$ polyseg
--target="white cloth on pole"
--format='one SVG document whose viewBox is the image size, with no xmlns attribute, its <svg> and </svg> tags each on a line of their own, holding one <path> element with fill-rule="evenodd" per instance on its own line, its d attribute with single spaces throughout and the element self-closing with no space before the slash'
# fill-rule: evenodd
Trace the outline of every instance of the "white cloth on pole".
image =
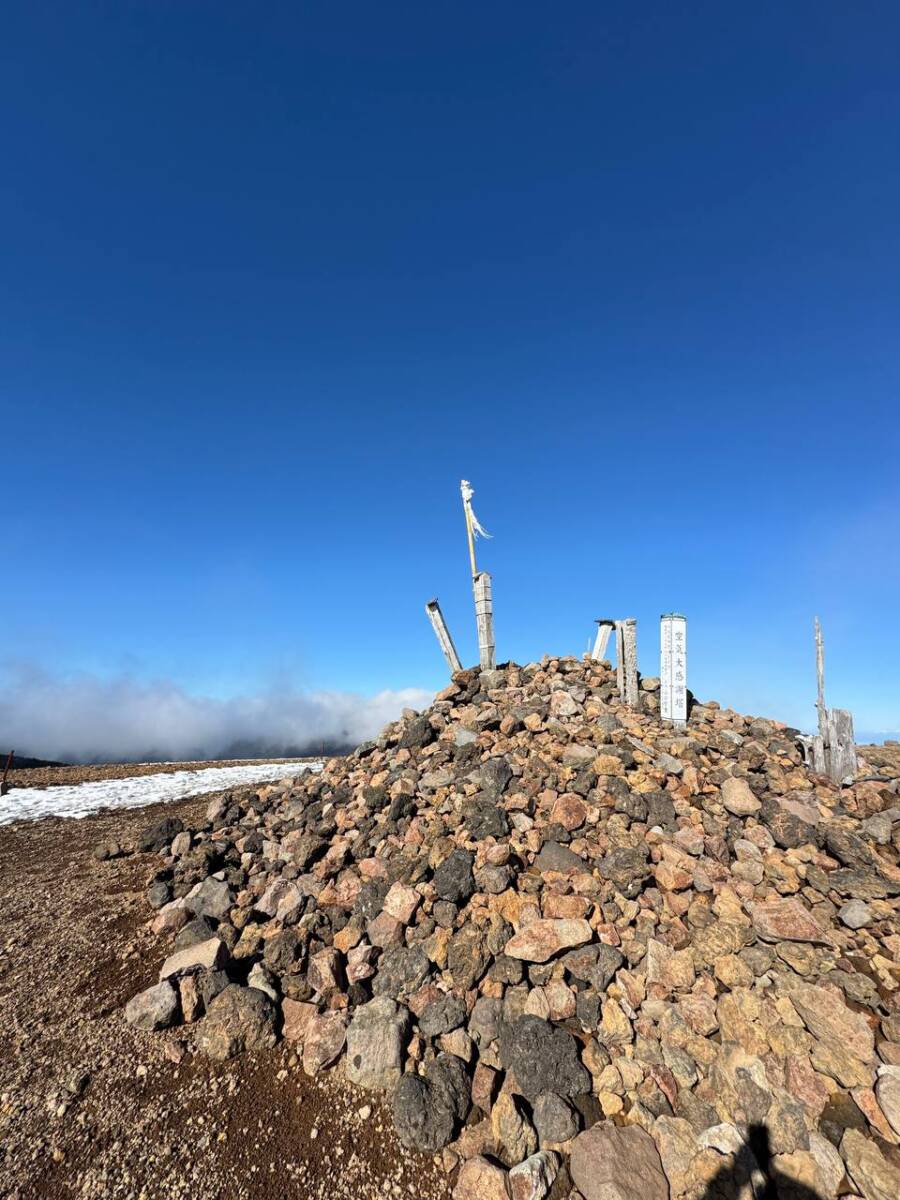
<svg viewBox="0 0 900 1200">
<path fill-rule="evenodd" d="M 462 480 L 460 487 L 465 509 L 471 522 L 472 529 L 476 537 L 480 536 L 486 538 L 493 537 L 481 525 L 473 511 L 471 502 L 474 492 L 468 480 Z"/>
</svg>

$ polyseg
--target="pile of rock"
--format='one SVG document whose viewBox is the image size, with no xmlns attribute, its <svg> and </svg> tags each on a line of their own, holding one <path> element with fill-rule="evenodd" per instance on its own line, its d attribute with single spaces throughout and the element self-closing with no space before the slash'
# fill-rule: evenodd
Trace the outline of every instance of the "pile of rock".
<svg viewBox="0 0 900 1200">
<path fill-rule="evenodd" d="M 409 713 L 347 759 L 331 761 L 321 774 L 216 799 L 198 829 L 169 821 L 149 832 L 144 845 L 167 855 L 148 890 L 158 934 L 174 939 L 156 985 L 129 1002 L 126 1017 L 147 1030 L 195 1020 L 198 1050 L 218 1059 L 289 1039 L 310 1075 L 340 1063 L 351 1082 L 389 1092 L 398 1136 L 406 1146 L 442 1156 L 460 1200 L 538 1200 L 546 1196 L 647 1200 L 737 1193 L 764 1166 L 787 1188 L 886 1200 L 900 1196 L 900 808 L 896 781 L 871 780 L 840 789 L 806 769 L 790 729 L 695 703 L 686 730 L 659 721 L 656 680 L 642 681 L 640 712 L 620 704 L 609 664 L 561 658 L 521 667 L 459 673 L 425 714 Z"/>
</svg>

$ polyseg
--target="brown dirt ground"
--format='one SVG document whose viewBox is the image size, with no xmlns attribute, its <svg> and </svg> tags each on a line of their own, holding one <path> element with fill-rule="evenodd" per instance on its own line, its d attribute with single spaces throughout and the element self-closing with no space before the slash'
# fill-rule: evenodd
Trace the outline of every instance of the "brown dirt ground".
<svg viewBox="0 0 900 1200">
<path fill-rule="evenodd" d="M 112 779 L 139 777 L 147 775 L 216 767 L 228 767 L 272 763 L 312 762 L 320 759 L 307 758 L 283 758 L 193 761 L 162 763 L 115 763 L 12 769 L 8 779 L 9 785 L 16 788 L 33 787 L 43 788 Z"/>
<path fill-rule="evenodd" d="M 67 820 L 55 818 L 0 827 L 0 1195 L 11 1200 L 69 1200 L 73 1197 L 184 1200 L 364 1200 L 369 1197 L 448 1200 L 449 1182 L 434 1161 L 402 1151 L 393 1133 L 389 1111 L 377 1095 L 352 1088 L 337 1070 L 309 1080 L 288 1045 L 218 1065 L 192 1053 L 190 1026 L 155 1034 L 140 1033 L 126 1024 L 121 1011 L 129 996 L 153 982 L 167 946 L 150 934 L 143 890 L 156 865 L 156 856 L 135 855 L 98 863 L 90 853 L 97 844 L 114 839 L 125 844 L 161 815 L 179 815 L 189 821 L 209 800 L 193 798 L 183 802 Z M 367 1119 L 358 1114 L 364 1104 L 373 1107 Z"/>
</svg>

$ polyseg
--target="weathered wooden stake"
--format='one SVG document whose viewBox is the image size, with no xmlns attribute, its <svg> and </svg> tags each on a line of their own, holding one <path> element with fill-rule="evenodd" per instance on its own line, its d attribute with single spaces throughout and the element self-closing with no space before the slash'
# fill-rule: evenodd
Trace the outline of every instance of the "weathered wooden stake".
<svg viewBox="0 0 900 1200">
<path fill-rule="evenodd" d="M 662 719 L 671 721 L 678 726 L 684 726 L 687 718 L 686 657 L 686 619 L 682 614 L 670 613 L 661 615 L 660 642 L 661 667 L 660 672 L 660 714 Z"/>
<path fill-rule="evenodd" d="M 433 628 L 443 654 L 452 674 L 463 669 L 462 665 L 437 599 L 435 598 L 426 603 L 425 609 Z"/>
<path fill-rule="evenodd" d="M 816 772 L 827 775 L 837 784 L 852 780 L 858 769 L 852 714 L 848 710 L 828 709 L 825 702 L 824 667 L 824 645 L 820 623 L 817 616 L 814 623 L 816 655 L 818 735 L 802 736 L 800 740 L 808 763 Z"/>
<path fill-rule="evenodd" d="M 615 621 L 617 656 L 617 683 L 619 694 L 629 706 L 637 708 L 639 701 L 636 638 L 636 618 Z"/>
<path fill-rule="evenodd" d="M 494 638 L 491 576 L 486 572 L 479 572 L 473 580 L 480 665 L 482 670 L 493 670 L 495 666 L 495 643 Z"/>
<path fill-rule="evenodd" d="M 608 619 L 598 619 L 596 623 L 598 627 L 595 641 L 591 657 L 595 662 L 604 659 L 606 648 L 610 635 L 615 627 L 615 621 Z"/>
<path fill-rule="evenodd" d="M 8 755 L 6 763 L 0 783 L 0 796 L 6 795 L 9 790 L 9 786 L 7 780 L 14 758 L 14 751 L 11 750 Z"/>
</svg>

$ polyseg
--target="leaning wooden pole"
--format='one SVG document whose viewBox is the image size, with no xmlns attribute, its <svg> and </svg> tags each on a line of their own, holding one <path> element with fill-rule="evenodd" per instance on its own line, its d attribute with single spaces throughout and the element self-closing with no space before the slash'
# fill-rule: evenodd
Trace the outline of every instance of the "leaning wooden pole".
<svg viewBox="0 0 900 1200">
<path fill-rule="evenodd" d="M 434 598 L 426 603 L 425 609 L 433 628 L 442 652 L 450 670 L 451 674 L 462 670 L 462 664 L 441 610 L 438 600 Z"/>
<path fill-rule="evenodd" d="M 610 635 L 615 628 L 615 624 L 614 620 L 608 619 L 597 619 L 596 623 L 598 627 L 593 649 L 591 653 L 592 660 L 597 661 L 603 660 L 605 655 L 607 645 Z"/>
</svg>

